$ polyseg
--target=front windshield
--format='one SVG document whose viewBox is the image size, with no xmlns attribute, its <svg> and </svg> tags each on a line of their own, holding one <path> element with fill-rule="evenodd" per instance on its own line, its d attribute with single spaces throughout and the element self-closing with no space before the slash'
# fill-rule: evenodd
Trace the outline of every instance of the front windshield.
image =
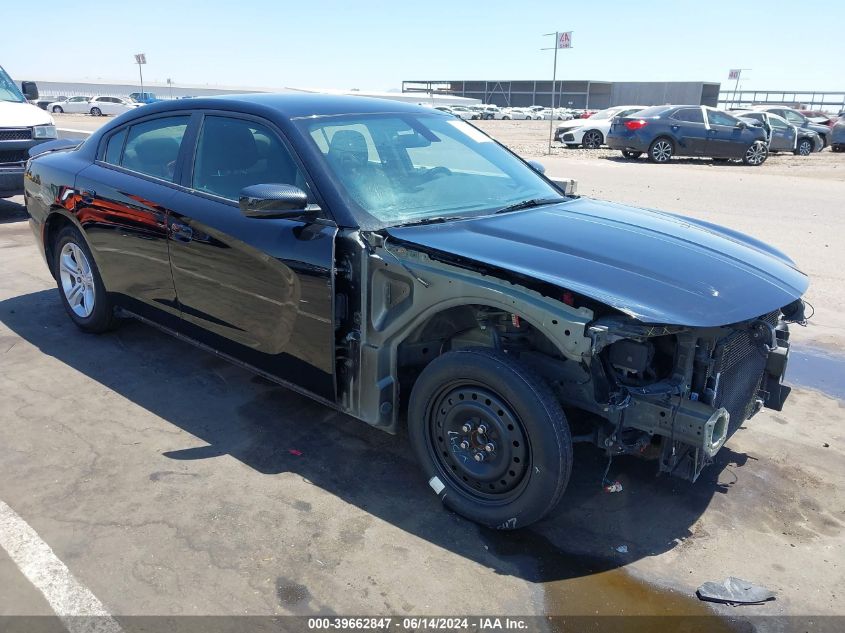
<svg viewBox="0 0 845 633">
<path fill-rule="evenodd" d="M 611 108 L 603 110 L 597 112 L 590 117 L 590 119 L 608 119 L 613 117 L 618 112 L 623 108 Z"/>
<path fill-rule="evenodd" d="M 473 126 L 456 118 L 424 113 L 409 114 L 355 115 L 301 119 L 298 124 L 317 146 L 335 180 L 344 191 L 361 226 L 365 228 L 379 228 L 440 218 L 449 218 L 488 214 L 508 206 L 531 200 L 565 200 L 564 196 L 528 166 Z"/>
<path fill-rule="evenodd" d="M 15 102 L 24 102 L 25 100 L 24 96 L 9 76 L 1 66 L 0 68 L 0 101 Z"/>
</svg>

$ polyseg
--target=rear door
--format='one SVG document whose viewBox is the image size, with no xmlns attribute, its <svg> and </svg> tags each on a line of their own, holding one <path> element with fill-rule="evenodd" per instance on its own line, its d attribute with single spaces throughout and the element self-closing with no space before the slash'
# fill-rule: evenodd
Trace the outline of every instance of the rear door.
<svg viewBox="0 0 845 633">
<path fill-rule="evenodd" d="M 334 366 L 333 284 L 334 244 L 337 228 L 327 216 L 310 223 L 297 220 L 246 217 L 239 211 L 239 192 L 246 186 L 264 183 L 292 184 L 306 191 L 311 202 L 320 202 L 303 168 L 278 129 L 265 120 L 222 112 L 208 112 L 202 116 L 194 144 L 193 158 L 182 177 L 183 190 L 176 194 L 169 217 L 170 261 L 182 318 L 181 328 L 187 335 L 250 365 L 334 402 L 335 397 Z"/>
<path fill-rule="evenodd" d="M 705 125 L 703 113 L 701 107 L 680 108 L 667 119 L 676 142 L 676 155 L 698 156 L 705 154 L 707 142 L 707 129 Z"/>
<path fill-rule="evenodd" d="M 66 103 L 62 105 L 63 110 L 68 113 L 85 113 L 89 112 L 89 97 L 77 96 L 75 97 L 71 97 Z"/>
<path fill-rule="evenodd" d="M 180 175 L 177 167 L 190 116 L 169 114 L 152 117 L 117 129 L 102 140 L 95 163 L 85 169 L 77 176 L 76 187 L 81 198 L 78 217 L 94 250 L 106 288 L 117 302 L 140 315 L 161 322 L 171 328 L 179 325 L 179 313 L 168 255 L 167 228 L 167 212 L 177 190 L 175 182 Z"/>
<path fill-rule="evenodd" d="M 735 118 L 722 111 L 705 109 L 709 126 L 705 155 L 720 158 L 738 158 L 743 156 L 750 142 L 744 128 L 737 125 L 741 123 Z"/>
</svg>

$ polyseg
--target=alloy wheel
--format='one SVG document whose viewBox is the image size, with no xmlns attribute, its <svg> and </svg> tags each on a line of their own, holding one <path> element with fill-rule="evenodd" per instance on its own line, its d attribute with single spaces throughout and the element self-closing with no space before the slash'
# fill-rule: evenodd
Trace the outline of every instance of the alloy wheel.
<svg viewBox="0 0 845 633">
<path fill-rule="evenodd" d="M 670 142 L 666 140 L 660 140 L 655 142 L 651 149 L 651 154 L 654 161 L 660 163 L 666 162 L 670 160 L 672 156 L 672 146 Z"/>
<path fill-rule="evenodd" d="M 809 156 L 812 152 L 812 143 L 808 140 L 804 139 L 798 146 L 798 151 L 799 155 L 804 156 Z"/>
<path fill-rule="evenodd" d="M 750 165 L 760 165 L 766 160 L 768 153 L 766 146 L 761 142 L 754 142 L 747 150 L 745 154 L 745 162 Z"/>
<path fill-rule="evenodd" d="M 91 266 L 86 256 L 80 247 L 72 242 L 67 242 L 60 253 L 60 266 L 59 270 L 62 289 L 70 307 L 76 315 L 82 318 L 89 317 L 94 310 L 95 298 L 95 287 L 94 278 Z"/>
<path fill-rule="evenodd" d="M 596 149 L 600 148 L 603 139 L 601 134 L 597 131 L 589 131 L 583 136 L 582 142 L 585 148 L 590 149 Z"/>
</svg>

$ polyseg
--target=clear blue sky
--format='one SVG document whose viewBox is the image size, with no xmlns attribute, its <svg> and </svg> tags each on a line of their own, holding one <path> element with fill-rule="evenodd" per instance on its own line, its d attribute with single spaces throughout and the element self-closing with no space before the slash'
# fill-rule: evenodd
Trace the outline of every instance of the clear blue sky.
<svg viewBox="0 0 845 633">
<path fill-rule="evenodd" d="M 539 51 L 552 42 L 541 34 L 557 30 L 572 30 L 574 49 L 560 52 L 558 78 L 610 80 L 698 80 L 727 82 L 729 68 L 749 68 L 743 88 L 845 90 L 845 8 L 839 3 L 806 3 L 799 0 L 754 2 L 664 0 L 559 2 L 398 0 L 392 2 L 305 0 L 180 1 L 172 0 L 24 2 L 20 0 L 4 0 L 0 15 L 0 63 L 17 79 L 71 80 L 80 79 L 134 80 L 138 76 L 132 53 L 146 52 L 145 80 L 162 81 L 171 76 L 176 83 L 272 87 L 290 86 L 384 90 L 399 87 L 403 79 L 547 78 L 551 75 L 552 51 Z"/>
</svg>

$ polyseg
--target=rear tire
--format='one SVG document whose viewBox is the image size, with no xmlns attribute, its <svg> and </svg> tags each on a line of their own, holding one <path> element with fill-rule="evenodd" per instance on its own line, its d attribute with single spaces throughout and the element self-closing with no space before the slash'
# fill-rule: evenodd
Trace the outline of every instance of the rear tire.
<svg viewBox="0 0 845 633">
<path fill-rule="evenodd" d="M 101 116 L 102 114 L 101 110 L 97 107 L 93 107 L 92 109 L 91 107 L 90 114 L 93 116 Z"/>
<path fill-rule="evenodd" d="M 582 138 L 582 145 L 587 149 L 599 149 L 604 141 L 602 133 L 597 130 L 590 130 L 585 132 Z"/>
<path fill-rule="evenodd" d="M 750 166 L 760 166 L 765 162 L 768 156 L 768 149 L 764 142 L 760 141 L 756 141 L 748 147 L 742 159 L 743 163 Z"/>
<path fill-rule="evenodd" d="M 568 483 L 572 462 L 572 446 L 570 432 L 563 410 L 548 385 L 530 369 L 502 352 L 486 348 L 471 348 L 446 353 L 434 360 L 423 370 L 412 390 L 408 412 L 408 421 L 410 441 L 427 479 L 444 504 L 460 515 L 486 526 L 506 530 L 524 527 L 542 518 L 557 505 Z"/>
<path fill-rule="evenodd" d="M 639 151 L 621 150 L 623 157 L 629 160 L 636 160 L 641 156 L 643 152 Z"/>
<path fill-rule="evenodd" d="M 659 137 L 652 142 L 648 151 L 648 158 L 650 162 L 657 163 L 666 163 L 670 161 L 674 154 L 674 146 L 671 140 L 665 137 Z"/>
<path fill-rule="evenodd" d="M 73 226 L 67 226 L 59 232 L 53 245 L 53 270 L 57 283 L 61 301 L 68 315 L 77 327 L 88 333 L 101 333 L 112 329 L 117 323 L 112 305 L 105 290 L 100 274 L 90 250 L 78 229 Z"/>
<path fill-rule="evenodd" d="M 803 138 L 798 140 L 797 146 L 794 152 L 797 155 L 804 156 L 808 156 L 812 153 L 814 148 L 814 144 L 812 140 L 808 138 Z"/>
</svg>

